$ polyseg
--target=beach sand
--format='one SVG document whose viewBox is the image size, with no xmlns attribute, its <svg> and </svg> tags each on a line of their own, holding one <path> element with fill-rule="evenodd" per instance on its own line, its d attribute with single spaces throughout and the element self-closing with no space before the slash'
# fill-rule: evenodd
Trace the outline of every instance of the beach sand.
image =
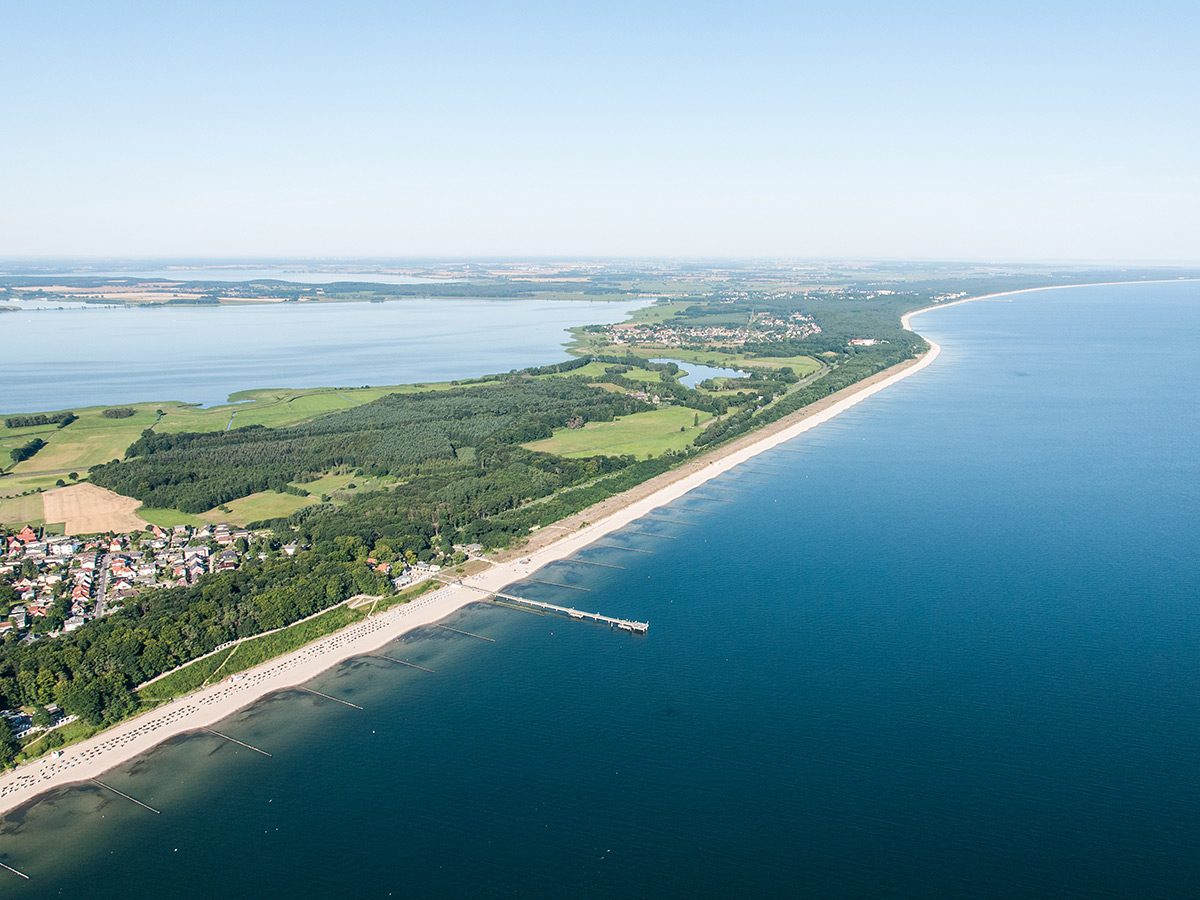
<svg viewBox="0 0 1200 900">
<path fill-rule="evenodd" d="M 505 554 L 487 571 L 468 577 L 464 585 L 451 585 L 392 609 L 245 672 L 236 682 L 228 679 L 119 724 L 87 740 L 64 748 L 59 759 L 39 758 L 0 776 L 0 816 L 51 789 L 96 777 L 173 736 L 212 725 L 270 693 L 302 684 L 344 660 L 376 650 L 410 630 L 437 622 L 488 593 L 526 577 L 544 565 L 563 558 L 754 457 L 792 439 L 931 364 L 941 351 L 933 342 L 924 355 L 886 370 L 698 459 L 536 533 L 524 546 Z M 903 317 L 905 328 L 912 314 Z"/>
</svg>

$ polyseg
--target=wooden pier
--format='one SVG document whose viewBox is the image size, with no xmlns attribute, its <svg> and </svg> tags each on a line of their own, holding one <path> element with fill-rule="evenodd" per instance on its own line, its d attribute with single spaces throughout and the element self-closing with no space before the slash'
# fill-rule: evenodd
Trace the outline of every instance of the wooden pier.
<svg viewBox="0 0 1200 900">
<path fill-rule="evenodd" d="M 493 599 L 503 600 L 520 607 L 564 614 L 573 619 L 592 621 L 632 633 L 643 634 L 648 633 L 648 623 L 608 616 L 595 612 L 587 612 L 505 593 L 495 592 L 472 585 L 462 585 L 488 595 Z"/>
<path fill-rule="evenodd" d="M 500 593 L 494 593 L 494 597 L 505 600 L 518 605 L 565 614 L 571 618 L 576 619 L 593 621 L 597 623 L 608 624 L 613 627 L 633 633 L 645 634 L 648 630 L 648 623 L 622 619 L 603 615 L 597 612 L 585 612 L 573 608 L 565 607 L 508 594 Z"/>
</svg>

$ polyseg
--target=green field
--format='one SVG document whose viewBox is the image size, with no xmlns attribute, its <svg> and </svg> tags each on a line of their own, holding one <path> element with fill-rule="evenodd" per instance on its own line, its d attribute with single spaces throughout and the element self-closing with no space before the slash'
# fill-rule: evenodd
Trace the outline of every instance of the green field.
<svg viewBox="0 0 1200 900">
<path fill-rule="evenodd" d="M 43 520 L 43 506 L 41 493 L 24 496 L 12 497 L 0 501 L 0 524 L 8 525 L 29 524 L 41 524 Z"/>
<path fill-rule="evenodd" d="M 314 481 L 295 485 L 318 497 L 323 494 L 330 495 L 340 492 L 344 493 L 348 491 L 369 491 L 383 489 L 395 483 L 394 479 L 384 479 L 358 476 L 352 473 L 346 474 L 328 474 Z M 349 488 L 352 483 L 355 487 Z"/>
<path fill-rule="evenodd" d="M 319 502 L 322 495 L 341 494 L 344 500 L 347 492 L 377 490 L 387 487 L 389 482 L 382 479 L 361 477 L 351 474 L 328 474 L 314 481 L 295 485 L 309 492 L 309 497 L 271 491 L 260 492 L 228 503 L 198 515 L 189 514 L 170 509 L 139 508 L 136 513 L 148 522 L 167 528 L 182 524 L 197 526 L 207 523 L 226 523 L 243 526 L 249 523 L 288 516 L 299 508 Z M 6 508 L 3 504 L 12 501 L 3 501 L 0 505 L 0 516 Z"/>
<path fill-rule="evenodd" d="M 252 425 L 287 426 L 370 401 L 390 393 L 445 389 L 454 385 L 443 383 L 439 384 L 335 390 L 324 388 L 308 390 L 261 390 L 244 392 L 234 396 L 245 401 L 205 409 L 176 401 L 127 404 L 136 414 L 124 419 L 104 418 L 102 406 L 73 409 L 79 419 L 61 430 L 53 425 L 11 429 L 0 426 L 0 468 L 8 461 L 11 450 L 38 436 L 48 444 L 33 457 L 15 466 L 0 479 L 0 497 L 10 497 L 33 489 L 54 487 L 57 480 L 75 471 L 83 480 L 89 466 L 122 458 L 130 445 L 148 428 L 167 433 L 220 431 L 232 427 Z"/>
<path fill-rule="evenodd" d="M 58 479 L 70 484 L 66 471 L 65 472 L 32 474 L 21 476 L 8 476 L 0 477 L 0 498 L 12 497 L 29 491 L 50 489 L 56 486 Z M 81 470 L 81 480 L 85 479 L 86 472 Z"/>
<path fill-rule="evenodd" d="M 226 522 L 230 524 L 243 526 L 251 522 L 289 516 L 298 509 L 319 502 L 319 496 L 303 497 L 287 493 L 278 493 L 274 491 L 266 491 L 253 494 L 246 497 L 231 501 L 224 505 L 200 514 L 199 518 L 212 523 Z"/>
<path fill-rule="evenodd" d="M 580 429 L 559 429 L 551 438 L 525 444 L 528 449 L 559 454 L 566 457 L 581 457 L 599 455 L 633 455 L 644 459 L 647 455 L 658 456 L 667 451 L 683 449 L 689 445 L 699 429 L 692 424 L 697 414 L 702 424 L 712 415 L 681 407 L 666 407 L 661 409 L 626 416 L 611 422 L 592 424 Z"/>
</svg>

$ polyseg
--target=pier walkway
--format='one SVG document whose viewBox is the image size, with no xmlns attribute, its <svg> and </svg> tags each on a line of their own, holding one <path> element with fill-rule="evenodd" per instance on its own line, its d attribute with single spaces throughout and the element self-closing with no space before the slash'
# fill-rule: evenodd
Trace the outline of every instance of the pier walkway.
<svg viewBox="0 0 1200 900">
<path fill-rule="evenodd" d="M 644 634 L 648 632 L 648 623 L 608 616 L 595 612 L 588 612 L 509 594 L 493 591 L 463 582 L 461 586 L 470 588 L 495 599 L 504 600 L 517 605 L 565 614 L 571 618 L 591 621 L 633 633 Z"/>
</svg>

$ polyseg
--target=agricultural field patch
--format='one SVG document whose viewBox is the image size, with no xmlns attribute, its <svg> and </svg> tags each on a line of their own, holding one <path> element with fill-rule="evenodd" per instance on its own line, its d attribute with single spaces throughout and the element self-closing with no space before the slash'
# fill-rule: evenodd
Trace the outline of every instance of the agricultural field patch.
<svg viewBox="0 0 1200 900">
<path fill-rule="evenodd" d="M 612 422 L 596 423 L 580 429 L 560 429 L 550 438 L 525 444 L 528 449 L 556 454 L 571 458 L 601 455 L 633 455 L 639 458 L 658 456 L 667 451 L 682 449 L 690 445 L 700 427 L 693 424 L 697 419 L 701 425 L 711 418 L 710 414 L 683 407 L 666 407 L 661 409 L 624 416 Z"/>
<path fill-rule="evenodd" d="M 44 521 L 42 493 L 23 496 L 12 497 L 0 500 L 0 524 L 7 525 L 30 524 L 39 524 Z"/>
</svg>

